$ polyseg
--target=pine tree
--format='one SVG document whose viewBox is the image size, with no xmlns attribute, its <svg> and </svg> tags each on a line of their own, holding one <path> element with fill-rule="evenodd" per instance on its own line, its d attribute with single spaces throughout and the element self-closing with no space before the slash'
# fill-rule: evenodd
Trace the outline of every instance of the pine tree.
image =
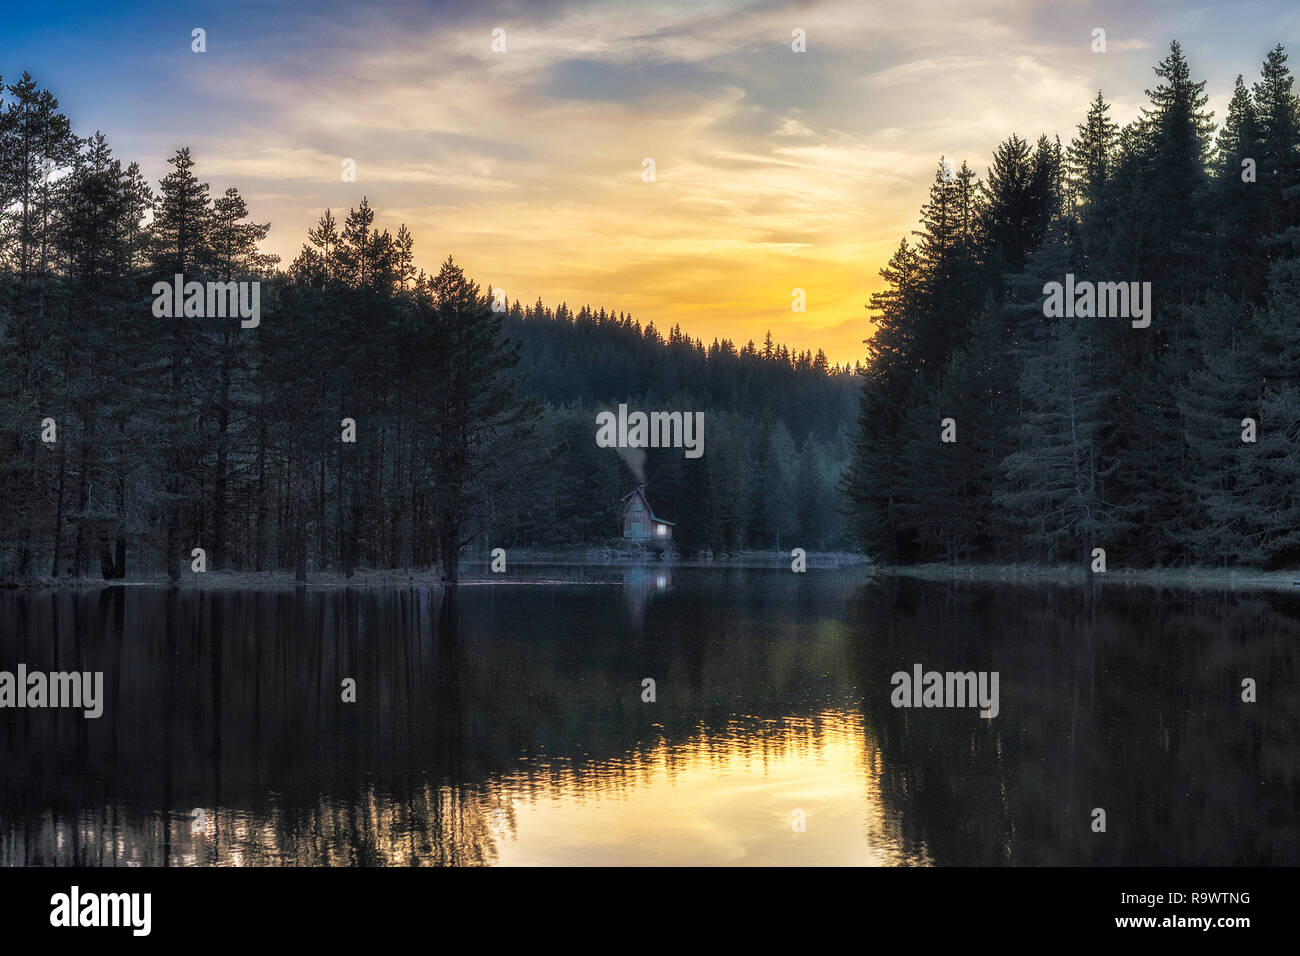
<svg viewBox="0 0 1300 956">
<path fill-rule="evenodd" d="M 459 557 L 472 540 L 473 520 L 482 517 L 491 502 L 511 489 L 523 490 L 532 466 L 517 453 L 522 439 L 535 429 L 540 409 L 536 402 L 517 399 L 519 346 L 501 337 L 502 318 L 449 256 L 428 286 L 432 309 L 431 321 L 439 373 L 436 397 L 434 491 L 438 498 L 436 533 L 443 573 L 450 584 L 457 582 Z"/>
<path fill-rule="evenodd" d="M 1197 509 L 1180 543 L 1191 552 L 1196 564 L 1262 563 L 1271 526 L 1258 523 L 1258 501 L 1270 495 L 1262 462 L 1260 438 L 1264 429 L 1261 411 L 1266 381 L 1260 366 L 1265 344 L 1251 311 L 1223 294 L 1216 294 L 1188 314 L 1200 329 L 1201 365 L 1189 377 L 1178 399 L 1184 422 L 1191 482 L 1184 509 Z M 1253 422 L 1254 440 L 1246 442 L 1248 419 Z M 1270 420 L 1270 430 L 1285 424 Z"/>
<path fill-rule="evenodd" d="M 155 387 L 162 399 L 158 404 L 155 439 L 162 447 L 165 474 L 162 504 L 165 517 L 164 561 L 171 582 L 179 580 L 183 557 L 191 550 L 183 536 L 188 530 L 182 524 L 186 504 L 201 501 L 203 480 L 200 468 L 204 441 L 199 424 L 201 401 L 211 364 L 202 353 L 203 327 L 192 318 L 178 315 L 160 321 L 171 327 L 160 338 L 171 346 L 162 358 Z M 179 274 L 185 283 L 206 279 L 211 261 L 210 234 L 212 215 L 208 184 L 199 181 L 193 171 L 194 162 L 188 148 L 181 148 L 168 160 L 173 169 L 160 183 L 157 205 L 151 231 L 155 277 L 170 285 Z"/>
<path fill-rule="evenodd" d="M 1043 202 L 1037 192 L 1029 144 L 1014 135 L 997 147 L 990 164 L 981 211 L 981 230 L 986 249 L 985 256 L 992 280 L 1000 289 L 1004 276 L 1022 269 L 1029 254 L 1041 243 L 1044 224 L 1042 220 Z"/>
<path fill-rule="evenodd" d="M 865 369 L 850 460 L 841 479 L 847 529 L 857 546 L 892 562 L 901 559 L 907 551 L 897 511 L 900 470 L 897 437 L 917 366 L 915 362 L 916 316 L 920 308 L 921 284 L 921 257 L 904 239 L 880 274 L 887 284 L 885 289 L 872 295 L 870 308 L 878 313 L 875 333 L 867 342 L 868 363 Z"/>
<path fill-rule="evenodd" d="M 1071 251 L 1060 234 L 1052 234 L 1044 248 L 1033 257 L 1029 275 L 1036 277 L 1021 286 L 1030 307 L 1020 311 L 1016 352 L 1019 360 L 1018 409 L 1014 436 L 1018 447 L 1000 462 L 1008 480 L 993 498 L 1020 531 L 1020 540 L 1032 557 L 1048 562 L 1083 561 L 1095 546 L 1109 547 L 1122 522 L 1122 510 L 1106 498 L 1105 480 L 1111 470 L 1104 457 L 1101 438 L 1113 391 L 1104 384 L 1106 365 L 1097 358 L 1097 338 L 1088 320 L 1043 317 L 1040 298 L 1031 298 L 1045 276 L 1053 280 L 1071 268 Z"/>
<path fill-rule="evenodd" d="M 53 344 L 65 354 L 61 401 L 65 439 L 69 440 L 75 462 L 67 497 L 72 508 L 66 517 L 76 526 L 71 572 L 80 578 L 89 575 L 93 553 L 106 579 L 123 575 L 125 561 L 124 490 L 131 449 L 123 434 L 136 394 L 131 388 L 132 364 L 124 357 L 128 346 L 140 346 L 143 340 L 135 332 L 139 310 L 136 271 L 143 208 L 139 195 L 138 170 L 124 171 L 101 134 L 94 135 L 60 184 L 59 209 L 53 244 L 60 273 L 65 277 L 60 303 L 46 327 Z M 115 557 L 107 543 L 111 531 L 119 546 Z"/>
<path fill-rule="evenodd" d="M 1270 225 L 1267 186 L 1243 180 L 1243 168 L 1263 155 L 1259 124 L 1251 95 L 1238 75 L 1224 125 L 1217 138 L 1212 189 L 1216 216 L 1216 254 L 1214 284 L 1235 300 L 1257 302 L 1262 295 L 1267 269 L 1267 258 L 1260 246 L 1260 239 L 1268 232 Z"/>
<path fill-rule="evenodd" d="M 942 158 L 931 186 L 929 200 L 921 209 L 921 228 L 916 231 L 920 264 L 920 299 L 913 350 L 920 367 L 936 377 L 952 350 L 964 341 L 972 317 L 982 304 L 987 291 L 979 259 L 978 214 L 981 186 L 965 162 L 955 174 Z"/>
<path fill-rule="evenodd" d="M 213 351 L 219 356 L 215 389 L 207 413 L 214 423 L 215 433 L 211 439 L 213 460 L 211 548 L 210 569 L 224 569 L 226 565 L 227 521 L 232 419 L 237 412 L 236 405 L 251 402 L 252 397 L 238 392 L 247 340 L 239 335 L 237 317 L 227 317 L 224 322 L 210 315 L 205 322 L 205 331 L 215 338 Z M 273 263 L 259 251 L 258 244 L 268 236 L 270 225 L 247 222 L 249 208 L 236 188 L 230 187 L 212 206 L 212 218 L 208 228 L 210 268 L 214 278 L 222 282 L 251 281 Z"/>
<path fill-rule="evenodd" d="M 1282 45 L 1278 44 L 1267 56 L 1261 68 L 1261 80 L 1253 86 L 1253 100 L 1258 114 L 1260 149 L 1257 172 L 1271 215 L 1269 231 L 1275 245 L 1279 242 L 1289 243 L 1291 252 L 1296 248 L 1295 230 L 1300 227 L 1300 163 L 1300 106 L 1293 91 L 1294 79 L 1287 66 L 1287 57 Z"/>
<path fill-rule="evenodd" d="M 791 539 L 799 527 L 796 503 L 799 497 L 798 480 L 798 462 L 794 440 L 784 422 L 777 420 L 768 431 L 762 472 L 761 505 L 761 518 L 767 539 L 762 544 L 779 550 L 784 546 L 788 547 Z"/>
<path fill-rule="evenodd" d="M 1203 264 L 1209 247 L 1205 225 L 1207 168 L 1211 151 L 1212 113 L 1206 112 L 1205 81 L 1192 82 L 1190 68 L 1178 42 L 1173 41 L 1168 56 L 1154 68 L 1162 83 L 1147 92 L 1151 105 L 1143 109 L 1141 130 L 1144 150 L 1144 168 L 1141 183 L 1143 194 L 1139 203 L 1150 224 L 1146 256 L 1137 263 L 1139 276 L 1159 278 L 1161 293 L 1153 324 L 1174 316 L 1178 306 L 1195 301 L 1209 283 Z"/>
<path fill-rule="evenodd" d="M 1119 125 L 1108 118 L 1110 107 L 1099 90 L 1089 109 L 1084 122 L 1077 126 L 1078 135 L 1071 143 L 1066 153 L 1074 211 L 1092 217 L 1101 214 L 1107 184 L 1111 175 Z"/>
<path fill-rule="evenodd" d="M 1252 457 L 1258 476 L 1254 493 L 1248 499 L 1247 527 L 1256 528 L 1262 563 L 1269 568 L 1296 564 L 1300 559 L 1300 467 L 1295 450 L 1300 442 L 1300 424 L 1294 412 L 1300 403 L 1300 343 L 1295 334 L 1295 303 L 1300 300 L 1300 259 L 1281 260 L 1271 268 L 1265 305 L 1253 313 L 1253 325 L 1260 342 L 1253 356 L 1253 368 L 1262 380 L 1259 423 L 1260 435 Z"/>
<path fill-rule="evenodd" d="M 58 518 L 50 528 L 45 503 L 56 484 L 61 504 L 66 446 L 53 451 L 39 442 L 37 425 L 50 413 L 59 379 L 60 355 L 51 347 L 46 328 L 49 298 L 54 289 L 53 259 L 58 215 L 57 174 L 74 163 L 79 143 L 52 93 L 42 89 L 24 72 L 18 82 L 5 87 L 12 98 L 0 118 L 0 260 L 10 268 L 0 289 L 0 315 L 5 321 L 2 357 L 5 383 L 0 441 L 5 459 L 0 475 L 0 489 L 3 493 L 4 561 L 11 564 L 15 577 L 28 578 L 37 573 L 36 559 L 49 535 L 54 537 L 53 551 L 57 554 Z"/>
</svg>

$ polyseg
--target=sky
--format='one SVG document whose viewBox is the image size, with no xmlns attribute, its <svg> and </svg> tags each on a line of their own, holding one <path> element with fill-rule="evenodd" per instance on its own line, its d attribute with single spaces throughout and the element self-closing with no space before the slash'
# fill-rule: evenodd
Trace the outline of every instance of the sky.
<svg viewBox="0 0 1300 956">
<path fill-rule="evenodd" d="M 123 161 L 137 160 L 155 184 L 176 148 L 188 145 L 215 196 L 237 185 L 256 220 L 273 224 L 265 248 L 291 262 L 326 207 L 340 218 L 367 196 L 380 228 L 412 230 L 418 265 L 432 272 L 451 253 L 473 279 L 521 300 L 622 310 L 665 331 L 676 324 L 693 337 L 762 341 L 767 330 L 797 351 L 823 349 L 834 363 L 861 360 L 871 328 L 867 301 L 883 284 L 877 273 L 916 222 L 941 156 L 969 162 L 982 179 L 995 146 L 1010 135 L 1071 137 L 1099 88 L 1120 123 L 1135 118 L 1155 80 L 1152 68 L 1177 38 L 1221 119 L 1238 72 L 1251 82 L 1272 45 L 1300 46 L 1300 3 L 1041 0 L 812 0 L 808 2 L 594 2 L 583 0 L 453 3 L 413 2 L 103 2 L 6 4 L 0 40 L 0 74 L 11 83 L 25 70 L 56 95 L 78 134 L 102 130 Z M 793 289 L 805 290 L 806 312 L 792 312 Z M 205 30 L 206 53 L 191 50 L 195 28 Z M 1106 52 L 1091 49 L 1097 28 L 1106 32 Z M 806 51 L 791 50 L 794 30 L 804 30 Z M 347 159 L 355 161 L 355 183 L 342 178 Z M 497 29 L 504 31 L 504 51 L 491 49 Z M 654 182 L 645 182 L 645 159 L 654 160 Z"/>
</svg>

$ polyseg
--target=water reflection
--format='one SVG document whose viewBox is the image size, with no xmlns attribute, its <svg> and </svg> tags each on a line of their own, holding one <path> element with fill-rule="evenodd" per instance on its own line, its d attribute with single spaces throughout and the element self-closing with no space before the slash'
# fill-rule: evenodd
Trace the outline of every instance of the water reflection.
<svg viewBox="0 0 1300 956">
<path fill-rule="evenodd" d="M 715 734 L 702 734 L 677 744 L 662 743 L 646 752 L 563 773 L 543 792 L 526 779 L 507 777 L 498 786 L 514 810 L 515 832 L 497 844 L 498 862 L 507 865 L 712 865 L 884 865 L 928 862 L 923 853 L 905 855 L 890 832 L 880 801 L 879 765 L 859 714 L 828 711 L 809 718 L 786 720 L 737 719 Z"/>
<path fill-rule="evenodd" d="M 66 711 L 0 710 L 0 865 L 462 865 L 556 863 L 881 864 L 1298 863 L 1298 603 L 1292 596 L 866 583 L 858 571 L 812 573 L 680 567 L 549 576 L 547 585 L 467 587 L 454 602 L 427 588 L 328 592 L 173 592 L 144 588 L 0 594 L 0 668 L 104 670 L 106 706 L 99 721 Z M 896 710 L 889 705 L 889 676 L 918 662 L 940 669 L 1000 671 L 1001 715 L 987 722 L 970 710 Z M 1089 811 L 1107 808 L 1109 833 L 1090 833 Z M 1259 703 L 1241 703 L 1240 680 L 1259 681 Z M 642 678 L 656 680 L 656 702 L 641 701 Z M 356 680 L 356 703 L 342 702 L 343 679 Z M 791 829 L 794 811 L 803 810 L 806 829 Z"/>
<path fill-rule="evenodd" d="M 647 608 L 651 599 L 655 596 L 669 589 L 672 582 L 672 567 L 664 565 L 647 567 L 641 566 L 624 569 L 621 573 L 622 590 L 629 620 L 639 629 L 643 627 Z"/>
</svg>

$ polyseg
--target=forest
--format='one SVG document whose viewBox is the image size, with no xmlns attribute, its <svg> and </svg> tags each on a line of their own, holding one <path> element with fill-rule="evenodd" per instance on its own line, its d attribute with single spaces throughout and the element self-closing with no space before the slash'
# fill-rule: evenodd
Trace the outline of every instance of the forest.
<svg viewBox="0 0 1300 956">
<path fill-rule="evenodd" d="M 620 527 L 622 497 L 644 478 L 655 514 L 676 522 L 675 541 L 681 553 L 801 547 L 820 550 L 846 546 L 838 482 L 847 462 L 862 369 L 832 366 L 822 352 L 792 354 L 768 334 L 761 346 L 716 340 L 708 346 L 673 327 L 665 338 L 651 322 L 642 328 L 628 317 L 584 308 L 573 314 L 561 304 L 553 313 L 540 303 L 524 310 L 514 303 L 506 315 L 506 329 L 522 344 L 523 393 L 545 403 L 545 446 L 557 455 L 554 467 L 535 481 L 512 525 L 526 544 L 598 542 Z M 647 449 L 644 474 L 639 476 L 613 451 L 594 446 L 596 411 L 616 409 L 619 400 L 644 410 L 685 409 L 704 412 L 705 455 L 694 460 L 675 449 Z"/>
<path fill-rule="evenodd" d="M 829 547 L 844 542 L 837 484 L 848 459 L 859 372 L 772 342 L 703 341 L 602 309 L 498 303 L 449 256 L 433 276 L 417 268 L 410 230 L 383 228 L 365 197 L 339 219 L 326 209 L 287 268 L 260 249 L 271 225 L 257 222 L 236 186 L 214 193 L 188 148 L 177 149 L 156 187 L 135 163 L 115 158 L 104 135 L 77 136 L 54 95 L 25 74 L 0 90 L 0 523 L 0 581 L 183 579 L 195 570 L 353 574 L 359 568 L 439 568 L 453 582 L 461 559 L 492 547 L 605 545 L 620 536 L 620 498 L 643 480 L 658 513 L 678 522 L 680 548 Z M 705 412 L 710 454 L 695 462 L 651 451 L 639 476 L 615 452 L 595 445 L 595 414 L 621 401 L 652 409 L 663 403 Z M 260 316 L 171 314 L 153 292 L 181 275 L 186 283 L 255 283 Z"/>
<path fill-rule="evenodd" d="M 1139 117 L 1121 127 L 1099 90 L 1071 138 L 1010 136 L 994 150 L 984 178 L 941 157 L 915 232 L 898 244 L 864 316 L 865 361 L 848 368 L 777 342 L 704 341 L 604 307 L 506 303 L 447 256 L 434 275 L 417 267 L 411 231 L 382 224 L 364 196 L 338 218 L 326 209 L 287 268 L 260 249 L 269 232 L 234 185 L 215 193 L 187 148 L 177 149 L 158 184 L 112 154 L 105 135 L 77 136 L 54 96 L 26 74 L 0 91 L 0 580 L 182 578 L 200 547 L 207 570 L 351 574 L 358 568 L 438 568 L 453 581 L 461 558 L 496 548 L 606 547 L 619 537 L 620 498 L 641 482 L 658 516 L 673 520 L 681 552 L 852 548 L 884 563 L 1084 563 L 1100 547 L 1114 567 L 1285 566 L 1300 561 L 1297 305 L 1300 301 L 1300 106 L 1282 45 L 1268 51 L 1255 80 L 1238 77 L 1220 126 L 1178 42 L 1170 44 Z M 703 411 L 708 453 L 694 460 L 673 449 L 650 449 L 642 467 L 594 443 L 596 413 L 618 406 Z M 150 290 L 182 273 L 187 281 L 259 282 L 260 321 L 242 324 L 238 315 L 160 318 Z M 1060 288 L 1143 289 L 1141 322 L 1095 310 L 1059 310 Z"/>
<path fill-rule="evenodd" d="M 1300 114 L 1284 47 L 1269 51 L 1254 82 L 1238 76 L 1221 127 L 1212 122 L 1204 81 L 1197 81 L 1178 42 L 1158 64 L 1140 117 L 1120 127 L 1100 90 L 1067 145 L 1043 134 L 1033 145 L 1014 134 L 996 147 L 982 183 L 968 165 L 940 162 L 914 236 L 902 240 L 881 275 L 887 287 L 870 298 L 874 318 L 851 457 L 842 482 L 849 536 L 856 546 L 886 562 L 1088 564 L 1095 549 L 1105 550 L 1109 568 L 1288 566 L 1300 561 L 1300 503 L 1297 499 L 1300 367 L 1300 258 Z M 1145 322 L 1113 317 L 1052 317 L 1051 298 L 1069 276 L 1071 282 L 1139 284 L 1150 291 Z"/>
</svg>

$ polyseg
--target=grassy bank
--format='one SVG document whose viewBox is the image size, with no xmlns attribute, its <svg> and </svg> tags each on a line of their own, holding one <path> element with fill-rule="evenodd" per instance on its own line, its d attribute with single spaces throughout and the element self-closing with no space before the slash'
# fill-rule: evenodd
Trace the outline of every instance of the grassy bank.
<svg viewBox="0 0 1300 956">
<path fill-rule="evenodd" d="M 1300 570 L 1265 571 L 1254 569 L 1172 568 L 1134 569 L 1112 569 L 1102 573 L 1092 573 L 1086 565 L 1062 565 L 1052 566 L 1023 564 L 953 565 L 939 563 L 908 566 L 870 565 L 872 575 L 906 577 L 925 580 L 956 580 L 998 583 L 1121 584 L 1219 590 L 1259 590 L 1300 591 Z"/>
</svg>

